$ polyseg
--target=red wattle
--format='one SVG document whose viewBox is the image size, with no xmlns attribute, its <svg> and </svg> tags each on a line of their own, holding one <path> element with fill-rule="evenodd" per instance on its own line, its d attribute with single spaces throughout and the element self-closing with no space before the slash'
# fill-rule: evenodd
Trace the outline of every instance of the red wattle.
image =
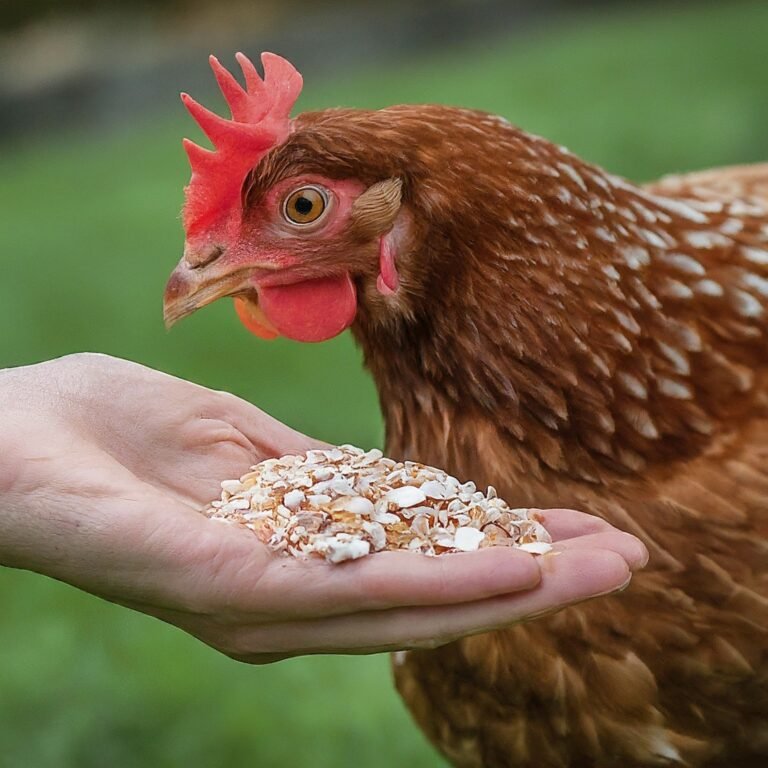
<svg viewBox="0 0 768 768">
<path fill-rule="evenodd" d="M 308 342 L 318 342 L 327 340 L 339 334 L 351 325 L 355 317 L 357 306 L 355 286 L 348 273 L 338 277 L 321 278 L 292 284 L 259 288 L 259 305 L 269 321 L 280 334 L 297 341 Z"/>
</svg>

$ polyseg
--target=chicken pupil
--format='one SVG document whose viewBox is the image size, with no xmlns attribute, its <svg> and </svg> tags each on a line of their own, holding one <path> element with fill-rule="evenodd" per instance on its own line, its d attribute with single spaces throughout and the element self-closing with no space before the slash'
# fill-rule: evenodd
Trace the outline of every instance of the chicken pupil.
<svg viewBox="0 0 768 768">
<path fill-rule="evenodd" d="M 313 202 L 308 198 L 301 195 L 295 202 L 295 208 L 298 213 L 304 215 L 309 214 L 312 210 L 313 206 Z"/>
</svg>

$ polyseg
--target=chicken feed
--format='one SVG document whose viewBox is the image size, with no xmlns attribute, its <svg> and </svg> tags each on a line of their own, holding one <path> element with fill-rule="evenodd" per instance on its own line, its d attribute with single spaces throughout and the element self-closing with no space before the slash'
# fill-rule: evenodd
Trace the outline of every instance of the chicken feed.
<svg viewBox="0 0 768 768">
<path fill-rule="evenodd" d="M 432 555 L 496 546 L 511 546 L 539 555 L 551 550 L 551 539 L 535 510 L 510 508 L 490 485 L 484 494 L 471 482 L 463 483 L 439 469 L 411 461 L 396 462 L 375 449 L 366 452 L 354 446 L 346 445 L 325 450 L 311 450 L 305 455 L 289 455 L 261 462 L 238 480 L 222 481 L 222 495 L 202 512 L 211 519 L 244 525 L 273 550 L 299 557 L 319 556 L 334 564 L 384 550 L 407 550 Z"/>
</svg>

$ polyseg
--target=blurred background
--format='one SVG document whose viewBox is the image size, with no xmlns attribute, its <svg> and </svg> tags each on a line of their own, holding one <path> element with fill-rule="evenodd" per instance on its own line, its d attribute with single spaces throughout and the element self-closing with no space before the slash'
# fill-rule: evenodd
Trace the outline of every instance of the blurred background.
<svg viewBox="0 0 768 768">
<path fill-rule="evenodd" d="M 228 301 L 216 304 L 165 333 L 160 315 L 163 286 L 182 249 L 179 212 L 188 171 L 179 138 L 199 135 L 177 99 L 187 89 L 213 108 L 221 107 L 205 57 L 211 51 L 231 66 L 235 51 L 273 50 L 291 58 L 306 78 L 299 109 L 339 106 L 376 107 L 399 102 L 445 102 L 492 111 L 636 181 L 716 165 L 768 160 L 768 4 L 762 0 L 723 2 L 598 2 L 470 0 L 347 3 L 333 0 L 5 0 L 0 8 L 0 367 L 26 364 L 76 351 L 91 350 L 122 356 L 246 398 L 297 428 L 332 442 L 380 445 L 382 433 L 375 392 L 348 334 L 321 346 L 257 341 L 239 325 Z M 226 659 L 174 629 L 38 576 L 0 569 L 0 766 L 32 768 L 119 766 L 442 766 L 411 722 L 389 683 L 387 657 L 314 657 L 254 669 Z"/>
</svg>

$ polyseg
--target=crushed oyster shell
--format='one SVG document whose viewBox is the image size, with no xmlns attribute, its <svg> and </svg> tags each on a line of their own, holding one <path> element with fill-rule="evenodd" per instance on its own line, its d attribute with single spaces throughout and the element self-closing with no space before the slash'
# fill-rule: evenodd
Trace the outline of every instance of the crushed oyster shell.
<svg viewBox="0 0 768 768">
<path fill-rule="evenodd" d="M 212 502 L 202 513 L 212 519 L 241 524 L 254 531 L 259 539 L 275 551 L 297 556 L 319 555 L 334 564 L 384 550 L 408 550 L 430 555 L 473 550 L 493 546 L 513 546 L 535 554 L 543 554 L 551 549 L 551 538 L 534 510 L 510 508 L 491 485 L 484 494 L 471 482 L 461 483 L 444 471 L 415 462 L 396 462 L 375 449 L 366 452 L 354 446 L 346 445 L 330 449 L 308 451 L 306 455 L 289 455 L 259 463 L 240 479 L 223 481 L 221 499 Z"/>
</svg>

